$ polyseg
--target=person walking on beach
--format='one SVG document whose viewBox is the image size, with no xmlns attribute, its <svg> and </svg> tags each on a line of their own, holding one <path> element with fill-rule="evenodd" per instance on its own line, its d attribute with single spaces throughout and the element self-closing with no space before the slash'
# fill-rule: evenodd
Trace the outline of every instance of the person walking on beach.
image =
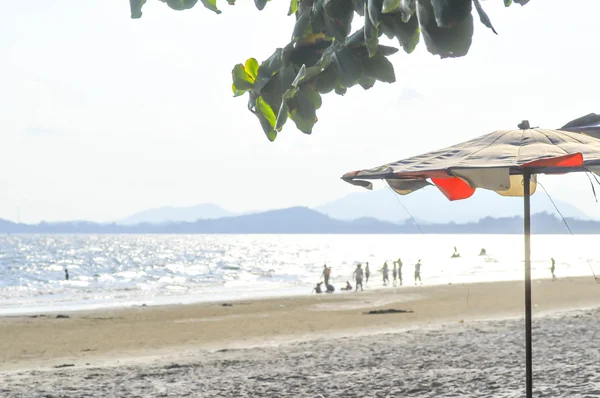
<svg viewBox="0 0 600 398">
<path fill-rule="evenodd" d="M 366 266 L 364 271 L 366 280 L 366 282 L 367 284 L 369 279 L 370 273 L 369 264 L 370 263 L 366 262 Z"/>
<path fill-rule="evenodd" d="M 555 262 L 554 258 L 551 258 L 551 266 L 550 268 L 552 275 L 553 282 L 556 278 L 555 273 Z"/>
<path fill-rule="evenodd" d="M 65 274 L 65 280 L 69 281 L 67 280 L 69 280 L 69 276 L 68 269 L 66 269 L 64 270 Z"/>
<path fill-rule="evenodd" d="M 398 269 L 398 273 L 399 285 L 402 285 L 403 283 L 402 272 L 402 268 L 403 264 L 400 258 L 397 261 Z"/>
<path fill-rule="evenodd" d="M 394 265 L 392 275 L 393 273 L 393 286 L 396 286 L 397 282 L 397 270 L 396 265 L 397 267 L 395 260 L 393 264 Z"/>
<path fill-rule="evenodd" d="M 389 282 L 389 270 L 388 266 L 387 261 L 385 261 L 383 267 L 378 271 L 382 271 L 383 273 L 383 285 L 386 286 Z"/>
<path fill-rule="evenodd" d="M 328 268 L 326 264 L 324 265 L 324 269 L 321 276 L 324 280 L 325 284 L 325 286 L 328 286 L 331 272 L 331 268 L 329 266 Z"/>
<path fill-rule="evenodd" d="M 417 283 L 417 278 L 421 284 L 422 284 L 420 272 L 421 266 L 421 260 L 419 259 L 417 264 L 415 265 L 415 269 L 414 274 L 415 286 Z"/>
<path fill-rule="evenodd" d="M 358 290 L 359 284 L 362 292 L 363 290 L 363 286 L 362 282 L 363 278 L 363 274 L 362 265 L 358 264 L 353 274 L 355 278 L 356 284 L 356 288 L 355 292 L 359 291 Z"/>
</svg>

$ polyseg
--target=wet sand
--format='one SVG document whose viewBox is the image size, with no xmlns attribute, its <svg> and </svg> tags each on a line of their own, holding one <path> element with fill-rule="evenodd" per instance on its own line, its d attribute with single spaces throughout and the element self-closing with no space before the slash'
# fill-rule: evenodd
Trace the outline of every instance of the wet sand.
<svg viewBox="0 0 600 398">
<path fill-rule="evenodd" d="M 353 396 L 357 397 L 410 396 L 519 396 L 522 392 L 524 368 L 523 311 L 523 282 L 497 282 L 476 284 L 390 288 L 374 291 L 235 302 L 171 306 L 66 313 L 70 318 L 56 318 L 56 314 L 34 317 L 24 316 L 0 318 L 0 396 L 17 397 L 40 396 L 98 397 L 105 396 L 133 397 L 176 396 L 225 397 L 235 396 L 322 397 Z M 600 396 L 600 352 L 597 348 L 600 332 L 600 285 L 590 277 L 533 281 L 535 378 L 550 396 Z M 369 315 L 364 312 L 383 309 L 409 310 L 413 312 Z"/>
</svg>

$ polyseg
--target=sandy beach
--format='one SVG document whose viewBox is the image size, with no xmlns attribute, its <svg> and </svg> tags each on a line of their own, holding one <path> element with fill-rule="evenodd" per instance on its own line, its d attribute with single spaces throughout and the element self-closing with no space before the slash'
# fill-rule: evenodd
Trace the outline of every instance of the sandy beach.
<svg viewBox="0 0 600 398">
<path fill-rule="evenodd" d="M 0 396 L 14 397 L 189 396 L 212 397 L 247 396 L 299 397 L 470 396 L 519 396 L 524 385 L 523 282 L 486 283 L 434 286 L 409 286 L 362 292 L 158 307 L 146 306 L 122 309 L 6 317 L 0 318 Z M 600 336 L 600 286 L 591 277 L 533 281 L 534 324 L 534 365 L 537 383 L 550 396 L 600 396 L 600 350 L 595 346 Z M 407 312 L 368 315 L 370 310 L 400 309 Z"/>
</svg>

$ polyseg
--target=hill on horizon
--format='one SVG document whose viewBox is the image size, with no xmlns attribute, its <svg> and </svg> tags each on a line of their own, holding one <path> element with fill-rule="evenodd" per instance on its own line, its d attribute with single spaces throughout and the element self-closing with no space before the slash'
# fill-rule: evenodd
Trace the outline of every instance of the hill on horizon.
<svg viewBox="0 0 600 398">
<path fill-rule="evenodd" d="M 364 217 L 368 217 L 380 220 L 398 223 L 410 218 L 409 214 L 404 210 L 403 205 L 419 223 L 447 223 L 451 222 L 460 223 L 474 222 L 489 217 L 497 218 L 519 216 L 523 216 L 523 198 L 517 197 L 503 197 L 492 191 L 480 189 L 469 199 L 451 202 L 435 187 L 427 187 L 408 195 L 398 195 L 387 188 L 352 193 L 337 200 L 315 207 L 316 210 L 333 218 L 344 220 L 349 220 Z M 532 214 L 545 213 L 558 214 L 547 197 L 542 191 L 538 190 L 531 198 L 531 204 Z M 586 220 L 593 218 L 571 204 L 558 200 L 554 200 L 558 208 L 565 217 Z"/>
<path fill-rule="evenodd" d="M 216 219 L 226 217 L 234 216 L 235 214 L 224 209 L 217 205 L 208 203 L 193 206 L 183 207 L 178 207 L 170 206 L 157 208 L 141 211 L 118 221 L 117 224 L 126 225 L 131 225 L 141 223 L 161 224 L 171 222 L 193 222 L 202 219 Z"/>
<path fill-rule="evenodd" d="M 394 223 L 402 223 L 411 218 L 403 206 L 409 211 L 419 224 L 444 223 L 462 223 L 475 222 L 490 216 L 497 218 L 519 216 L 523 215 L 523 198 L 503 197 L 491 191 L 479 190 L 468 200 L 451 202 L 434 187 L 428 187 L 409 195 L 399 196 L 387 188 L 370 191 L 354 192 L 336 200 L 314 207 L 313 209 L 334 219 L 347 221 L 367 218 Z M 169 206 L 141 211 L 116 222 L 120 225 L 132 225 L 140 223 L 162 224 L 164 223 L 191 222 L 202 219 L 207 220 L 229 217 L 253 215 L 270 211 L 276 211 L 276 209 L 238 213 L 230 212 L 215 204 L 206 203 L 194 206 L 184 207 Z M 537 191 L 531 198 L 532 214 L 545 213 L 558 214 L 544 192 Z M 571 204 L 555 199 L 556 205 L 565 217 L 584 220 L 594 219 Z"/>
<path fill-rule="evenodd" d="M 107 224 L 74 221 L 58 223 L 20 224 L 0 219 L 0 233 L 10 234 L 14 233 L 19 234 L 413 234 L 422 232 L 411 222 L 397 224 L 366 217 L 351 221 L 337 220 L 307 207 L 290 208 L 246 215 L 227 217 L 216 219 L 203 219 L 192 222 L 154 224 L 144 223 L 131 225 Z M 487 217 L 477 222 L 463 223 L 440 223 L 421 225 L 424 234 L 511 234 L 523 232 L 523 220 L 520 216 L 499 218 Z M 532 234 L 564 234 L 568 232 L 563 222 L 552 214 L 540 213 L 532 216 Z M 600 222 L 569 219 L 569 224 L 575 234 L 600 234 Z"/>
</svg>

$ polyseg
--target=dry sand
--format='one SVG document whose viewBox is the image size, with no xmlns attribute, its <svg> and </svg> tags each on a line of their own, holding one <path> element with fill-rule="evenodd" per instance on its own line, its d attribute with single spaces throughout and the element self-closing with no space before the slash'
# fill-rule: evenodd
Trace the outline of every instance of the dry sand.
<svg viewBox="0 0 600 398">
<path fill-rule="evenodd" d="M 0 396 L 15 397 L 191 396 L 206 397 L 260 396 L 269 397 L 294 397 L 475 396 L 521 396 L 523 383 L 523 282 L 498 282 L 459 285 L 404 287 L 365 292 L 232 302 L 227 307 L 221 303 L 135 308 L 66 313 L 70 318 L 56 318 L 56 314 L 34 317 L 24 316 L 0 318 Z M 555 281 L 543 280 L 533 282 L 536 385 L 550 396 L 600 396 L 600 321 L 600 286 L 591 278 L 566 278 Z M 414 312 L 367 316 L 367 311 L 391 308 Z M 581 311 L 556 315 L 577 309 Z"/>
</svg>

